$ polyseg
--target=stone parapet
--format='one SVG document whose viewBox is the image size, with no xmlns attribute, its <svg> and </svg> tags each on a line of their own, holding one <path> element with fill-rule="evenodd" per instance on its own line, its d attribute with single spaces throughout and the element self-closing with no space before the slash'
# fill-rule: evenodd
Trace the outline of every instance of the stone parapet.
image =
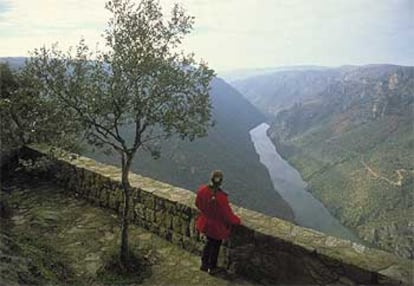
<svg viewBox="0 0 414 286">
<path fill-rule="evenodd" d="M 317 231 L 298 226 L 286 221 L 233 205 L 233 209 L 242 218 L 242 225 L 234 228 L 231 239 L 224 244 L 221 252 L 220 263 L 229 270 L 265 284 L 309 284 L 332 285 L 380 284 L 387 285 L 413 284 L 414 261 L 397 257 L 392 254 L 324 234 Z M 129 216 L 130 221 L 149 230 L 189 251 L 200 254 L 203 244 L 203 239 L 195 229 L 195 220 L 198 214 L 194 204 L 195 196 L 193 192 L 132 173 L 129 174 L 132 191 Z M 71 193 L 87 200 L 96 205 L 121 213 L 122 203 L 121 172 L 119 168 L 99 163 L 89 158 L 63 152 L 51 152 L 49 147 L 33 146 L 26 146 L 20 154 L 24 158 L 34 158 L 46 155 L 53 159 L 51 173 L 54 179 Z"/>
</svg>

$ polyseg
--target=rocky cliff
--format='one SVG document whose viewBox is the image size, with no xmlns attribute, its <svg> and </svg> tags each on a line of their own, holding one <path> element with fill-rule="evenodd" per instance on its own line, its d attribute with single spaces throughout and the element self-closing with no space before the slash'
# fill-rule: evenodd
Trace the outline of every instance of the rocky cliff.
<svg viewBox="0 0 414 286">
<path fill-rule="evenodd" d="M 311 192 L 318 198 L 346 225 L 354 229 L 364 239 L 382 248 L 408 258 L 414 258 L 414 226 L 412 222 L 414 191 L 414 67 L 406 67 L 386 65 L 375 65 L 362 67 L 344 67 L 333 71 L 327 79 L 323 89 L 297 101 L 291 107 L 279 112 L 268 133 L 277 146 L 279 152 L 299 170 L 303 177 L 309 184 Z"/>
</svg>

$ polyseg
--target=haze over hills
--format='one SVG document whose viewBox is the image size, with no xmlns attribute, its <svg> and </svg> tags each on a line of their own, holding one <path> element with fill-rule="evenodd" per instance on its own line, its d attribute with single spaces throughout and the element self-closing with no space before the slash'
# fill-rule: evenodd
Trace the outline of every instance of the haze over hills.
<svg viewBox="0 0 414 286">
<path fill-rule="evenodd" d="M 327 69 L 328 67 L 312 65 L 296 65 L 294 66 L 285 66 L 269 68 L 251 69 L 240 69 L 228 71 L 220 72 L 218 75 L 231 84 L 235 81 L 240 81 L 249 79 L 255 77 L 260 77 L 264 75 L 270 74 L 281 71 L 290 71 L 313 70 L 320 70 Z"/>
<path fill-rule="evenodd" d="M 269 69 L 264 72 L 260 72 L 263 70 L 257 70 L 256 73 L 249 73 L 254 76 L 242 79 L 238 79 L 230 81 L 233 86 L 251 102 L 267 115 L 271 116 L 276 114 L 281 110 L 292 107 L 296 103 L 312 102 L 319 99 L 319 94 L 324 91 L 327 87 L 335 82 L 340 81 L 354 71 L 356 71 L 361 68 L 357 66 L 348 65 L 337 68 L 333 68 L 318 66 L 302 66 L 282 67 L 273 69 Z M 390 68 L 399 66 L 389 65 L 369 65 L 367 66 L 374 71 L 386 67 Z M 238 74 L 237 71 L 233 76 L 237 78 Z M 232 73 L 228 78 L 232 78 Z"/>
<path fill-rule="evenodd" d="M 284 70 L 256 76 L 242 80 L 233 81 L 231 84 L 251 102 L 266 114 L 271 116 L 277 114 L 280 110 L 291 107 L 294 103 L 305 101 L 312 101 L 322 91 L 326 88 L 329 83 L 339 76 L 340 70 L 324 69 L 311 70 L 305 69 L 303 70 Z"/>
<path fill-rule="evenodd" d="M 0 63 L 7 63 L 11 69 L 17 69 L 23 67 L 25 63 L 26 57 L 0 57 Z"/>
<path fill-rule="evenodd" d="M 391 65 L 369 65 L 359 67 L 351 66 L 315 71 L 288 71 L 269 74 L 232 83 L 254 104 L 264 112 L 273 117 L 269 134 L 281 155 L 300 171 L 303 178 L 308 182 L 310 191 L 342 222 L 353 229 L 364 239 L 382 248 L 409 258 L 414 258 L 414 230 L 412 222 L 414 191 L 414 68 Z"/>
</svg>

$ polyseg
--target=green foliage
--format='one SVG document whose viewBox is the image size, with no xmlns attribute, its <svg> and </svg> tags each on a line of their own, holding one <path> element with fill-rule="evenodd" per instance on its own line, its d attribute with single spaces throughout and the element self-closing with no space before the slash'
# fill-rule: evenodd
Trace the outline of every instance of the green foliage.
<svg viewBox="0 0 414 286">
<path fill-rule="evenodd" d="M 1 90 L 0 94 L 1 144 L 3 149 L 17 148 L 25 144 L 32 143 L 44 143 L 62 147 L 69 150 L 76 150 L 79 143 L 80 131 L 79 124 L 67 119 L 71 117 L 70 110 L 62 110 L 54 99 L 43 96 L 37 89 L 33 82 L 30 74 L 24 69 L 14 72 L 5 64 L 0 64 L 0 84 Z"/>
<path fill-rule="evenodd" d="M 85 137 L 89 143 L 101 149 L 106 153 L 115 150 L 121 158 L 123 194 L 125 196 L 121 228 L 122 235 L 120 257 L 125 266 L 128 256 L 128 220 L 126 216 L 129 209 L 129 181 L 128 176 L 132 161 L 138 149 L 148 150 L 154 157 L 159 155 L 156 142 L 174 135 L 192 140 L 206 135 L 211 122 L 211 104 L 209 94 L 209 84 L 215 73 L 204 62 L 196 63 L 193 56 L 180 52 L 178 48 L 184 38 L 192 29 L 193 17 L 187 16 L 181 6 L 175 5 L 169 19 L 164 18 L 159 2 L 152 0 L 143 0 L 137 5 L 128 0 L 115 0 L 106 2 L 106 8 L 113 14 L 104 33 L 105 47 L 92 52 L 82 39 L 73 51 L 62 52 L 55 44 L 50 48 L 43 47 L 34 51 L 25 68 L 39 93 L 43 97 L 57 103 L 62 110 L 67 110 L 72 114 L 71 119 L 82 126 Z M 133 137 L 125 137 L 121 132 L 122 126 L 133 126 Z"/>
<path fill-rule="evenodd" d="M 5 98 L 11 98 L 14 91 L 18 88 L 18 84 L 16 81 L 15 77 L 8 64 L 0 63 L 0 95 L 2 99 Z"/>
<path fill-rule="evenodd" d="M 414 81 L 412 77 L 413 67 L 383 66 L 354 69 L 345 74 L 346 80 L 342 79 L 318 95 L 320 100 L 311 104 L 304 104 L 280 113 L 273 124 L 271 133 L 278 145 L 284 146 L 278 150 L 301 172 L 304 179 L 308 181 L 311 190 L 343 223 L 357 230 L 360 236 L 380 247 L 406 257 L 413 258 L 413 232 L 407 217 L 407 212 L 413 208 L 414 194 L 413 182 L 414 174 L 414 155 L 412 151 L 414 112 Z"/>
<path fill-rule="evenodd" d="M 211 103 L 209 97 L 209 84 L 214 74 L 203 62 L 197 64 L 192 55 L 187 55 L 176 50 L 183 38 L 192 28 L 193 18 L 185 14 L 182 8 L 175 5 L 170 19 L 164 19 L 159 2 L 147 0 L 135 5 L 127 1 L 109 1 L 105 7 L 113 14 L 104 33 L 106 47 L 92 52 L 82 39 L 73 53 L 60 51 L 56 45 L 49 48 L 42 48 L 35 50 L 27 65 L 32 77 L 36 80 L 41 93 L 58 101 L 62 108 L 71 110 L 74 114 L 73 120 L 82 123 L 89 143 L 99 147 L 110 147 L 121 153 L 128 155 L 135 154 L 136 150 L 142 147 L 150 151 L 154 149 L 154 140 L 165 138 L 177 133 L 181 138 L 194 139 L 201 136 L 205 136 L 210 122 Z M 120 127 L 134 124 L 134 137 L 127 141 L 120 132 Z"/>
</svg>

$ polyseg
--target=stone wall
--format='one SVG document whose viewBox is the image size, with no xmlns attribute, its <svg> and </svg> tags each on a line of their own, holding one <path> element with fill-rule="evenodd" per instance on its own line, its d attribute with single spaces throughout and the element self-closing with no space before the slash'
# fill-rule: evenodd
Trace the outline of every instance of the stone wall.
<svg viewBox="0 0 414 286">
<path fill-rule="evenodd" d="M 413 283 L 413 261 L 400 258 L 380 250 L 371 249 L 355 243 L 323 234 L 319 232 L 301 227 L 280 219 L 263 215 L 257 212 L 233 206 L 236 213 L 241 217 L 243 225 L 236 227 L 230 240 L 225 243 L 221 251 L 220 264 L 234 272 L 266 284 L 306 284 L 337 285 L 373 284 L 394 285 Z M 195 220 L 198 212 L 194 205 L 195 196 L 193 192 L 176 187 L 135 174 L 130 173 L 130 182 L 133 189 L 131 199 L 130 221 L 149 230 L 189 251 L 199 254 L 203 245 L 203 238 L 195 231 Z M 22 158 L 34 158 L 46 155 L 53 159 L 51 173 L 56 182 L 66 187 L 68 192 L 85 199 L 98 206 L 121 212 L 122 192 L 120 184 L 121 172 L 119 168 L 98 163 L 91 159 L 67 153 L 51 154 L 49 148 L 37 146 L 26 147 L 21 154 Z"/>
</svg>

